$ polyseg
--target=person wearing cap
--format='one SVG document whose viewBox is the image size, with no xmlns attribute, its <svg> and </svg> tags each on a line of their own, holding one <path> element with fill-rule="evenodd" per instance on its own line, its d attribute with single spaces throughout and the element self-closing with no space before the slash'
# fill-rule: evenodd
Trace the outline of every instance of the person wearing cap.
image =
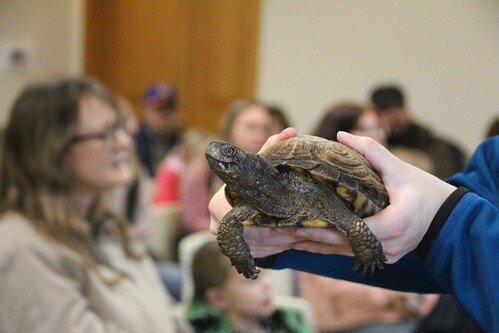
<svg viewBox="0 0 499 333">
<path fill-rule="evenodd" d="M 142 98 L 142 108 L 144 117 L 140 125 L 135 139 L 137 152 L 138 157 L 141 163 L 147 170 L 150 176 L 153 177 L 157 167 L 170 150 L 179 142 L 181 134 L 182 123 L 182 119 L 180 115 L 177 111 L 178 101 L 177 89 L 172 84 L 161 82 L 156 82 L 147 87 L 144 92 Z"/>
<path fill-rule="evenodd" d="M 412 120 L 408 110 L 405 104 L 405 99 L 402 89 L 398 86 L 392 85 L 379 86 L 372 90 L 371 97 L 371 101 L 380 118 L 380 121 L 387 131 L 388 146 L 391 151 L 394 148 L 411 148 L 419 149 L 428 154 L 432 161 L 435 169 L 432 173 L 439 178 L 443 179 L 463 170 L 466 160 L 465 154 L 454 144 L 436 135 L 431 130 Z"/>
</svg>

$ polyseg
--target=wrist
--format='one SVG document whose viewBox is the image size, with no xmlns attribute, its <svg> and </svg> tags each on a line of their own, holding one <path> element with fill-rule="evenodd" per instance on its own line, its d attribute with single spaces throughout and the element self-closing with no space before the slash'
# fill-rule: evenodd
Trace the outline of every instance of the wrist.
<svg viewBox="0 0 499 333">
<path fill-rule="evenodd" d="M 470 192 L 470 190 L 464 187 L 459 187 L 452 192 L 444 201 L 438 210 L 429 226 L 429 227 L 416 249 L 417 254 L 423 259 L 425 258 L 429 251 L 434 241 L 454 208 L 461 199 L 466 193 Z"/>
<path fill-rule="evenodd" d="M 260 267 L 261 268 L 272 268 L 276 261 L 278 256 L 277 254 L 266 257 L 258 258 L 254 258 L 256 266 Z"/>
</svg>

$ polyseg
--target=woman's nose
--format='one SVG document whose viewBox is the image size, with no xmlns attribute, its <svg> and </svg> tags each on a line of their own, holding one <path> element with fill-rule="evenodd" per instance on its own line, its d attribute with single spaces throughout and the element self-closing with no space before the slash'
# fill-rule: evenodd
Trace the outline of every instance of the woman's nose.
<svg viewBox="0 0 499 333">
<path fill-rule="evenodd" d="M 126 149 L 130 149 L 132 146 L 132 138 L 130 134 L 125 129 L 119 128 L 115 133 L 115 141 L 118 147 Z"/>
</svg>

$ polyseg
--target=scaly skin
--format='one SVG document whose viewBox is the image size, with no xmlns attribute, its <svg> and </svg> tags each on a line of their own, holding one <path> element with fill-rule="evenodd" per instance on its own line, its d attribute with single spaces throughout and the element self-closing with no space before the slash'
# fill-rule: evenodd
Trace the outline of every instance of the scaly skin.
<svg viewBox="0 0 499 333">
<path fill-rule="evenodd" d="M 384 256 L 382 245 L 377 239 L 368 227 L 361 219 L 357 219 L 346 231 L 346 234 L 351 244 L 355 257 L 353 270 L 361 269 L 361 274 L 364 275 L 369 268 L 371 274 L 374 274 L 376 268 L 383 269 L 382 263 L 387 261 L 385 254 Z"/>
<path fill-rule="evenodd" d="M 246 205 L 242 204 L 237 206 L 226 214 L 220 222 L 220 225 L 217 234 L 217 242 L 222 252 L 230 259 L 232 264 L 240 274 L 242 274 L 247 278 L 256 279 L 260 270 L 256 268 L 254 260 L 251 255 L 249 247 L 243 238 L 243 230 L 244 228 L 241 222 L 246 220 L 257 213 L 254 209 Z"/>
</svg>

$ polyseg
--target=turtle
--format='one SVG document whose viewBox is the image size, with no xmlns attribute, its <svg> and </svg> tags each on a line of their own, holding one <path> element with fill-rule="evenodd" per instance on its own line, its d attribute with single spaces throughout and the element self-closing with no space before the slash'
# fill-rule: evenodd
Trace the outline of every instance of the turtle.
<svg viewBox="0 0 499 333">
<path fill-rule="evenodd" d="M 310 135 L 302 135 L 274 144 L 259 154 L 244 151 L 229 143 L 220 140 L 210 142 L 205 153 L 209 166 L 226 185 L 225 194 L 228 201 L 234 207 L 221 219 L 217 234 L 217 241 L 222 252 L 230 259 L 233 266 L 245 277 L 255 279 L 260 271 L 256 267 L 248 245 L 243 238 L 243 226 L 250 226 L 286 228 L 291 227 L 299 228 L 306 227 L 334 227 L 349 239 L 354 255 L 354 270 L 359 270 L 363 276 L 368 269 L 373 275 L 377 267 L 381 270 L 386 259 L 381 244 L 362 219 L 373 214 L 389 205 L 389 197 L 381 179 L 366 159 L 358 152 L 338 142 Z"/>
</svg>

